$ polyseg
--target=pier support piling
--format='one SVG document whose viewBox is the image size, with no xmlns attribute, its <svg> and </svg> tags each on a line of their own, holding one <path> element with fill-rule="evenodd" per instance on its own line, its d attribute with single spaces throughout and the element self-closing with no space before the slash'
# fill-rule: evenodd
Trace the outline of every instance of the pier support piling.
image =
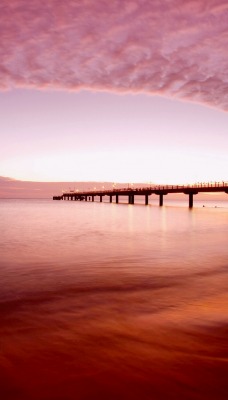
<svg viewBox="0 0 228 400">
<path fill-rule="evenodd" d="M 102 202 L 102 195 L 100 195 L 100 202 Z"/>
<path fill-rule="evenodd" d="M 92 195 L 92 202 L 94 202 L 94 195 Z"/>
<path fill-rule="evenodd" d="M 197 194 L 198 193 L 197 191 L 193 192 L 194 191 L 189 192 L 190 191 L 186 192 L 183 192 L 189 196 L 189 208 L 193 208 L 193 196 Z"/>
<path fill-rule="evenodd" d="M 148 197 L 149 197 L 146 193 L 145 198 L 145 205 L 148 205 Z"/>
<path fill-rule="evenodd" d="M 159 197 L 159 206 L 163 206 L 163 194 L 160 194 Z"/>
<path fill-rule="evenodd" d="M 192 208 L 193 206 L 193 193 L 190 193 L 189 196 L 189 208 Z"/>
<path fill-rule="evenodd" d="M 129 199 L 128 203 L 130 204 L 134 204 L 134 195 L 129 195 Z"/>
<path fill-rule="evenodd" d="M 112 196 L 110 196 L 110 203 L 112 203 Z"/>
<path fill-rule="evenodd" d="M 117 194 L 116 196 L 116 201 L 117 205 L 119 201 L 119 196 Z"/>
</svg>

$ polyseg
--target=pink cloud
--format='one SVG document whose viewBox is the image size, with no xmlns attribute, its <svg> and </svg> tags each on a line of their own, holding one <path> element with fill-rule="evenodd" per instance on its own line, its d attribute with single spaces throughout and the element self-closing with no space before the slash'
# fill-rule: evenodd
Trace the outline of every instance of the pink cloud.
<svg viewBox="0 0 228 400">
<path fill-rule="evenodd" d="M 5 89 L 15 87 L 50 88 L 76 90 L 84 89 L 126 92 L 143 92 L 181 98 L 204 103 L 228 110 L 228 7 L 227 0 L 107 0 L 45 0 L 1 0 L 0 7 L 1 20 L 0 25 L 0 88 Z"/>
</svg>

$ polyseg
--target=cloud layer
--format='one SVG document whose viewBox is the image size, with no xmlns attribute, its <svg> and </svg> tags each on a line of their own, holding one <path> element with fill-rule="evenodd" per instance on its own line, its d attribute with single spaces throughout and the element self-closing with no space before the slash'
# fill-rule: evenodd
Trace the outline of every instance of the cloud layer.
<svg viewBox="0 0 228 400">
<path fill-rule="evenodd" d="M 49 88 L 76 90 L 84 89 L 123 92 L 141 92 L 175 97 L 208 104 L 228 111 L 228 0 L 77 0 L 0 0 L 0 88 L 22 87 Z"/>
</svg>

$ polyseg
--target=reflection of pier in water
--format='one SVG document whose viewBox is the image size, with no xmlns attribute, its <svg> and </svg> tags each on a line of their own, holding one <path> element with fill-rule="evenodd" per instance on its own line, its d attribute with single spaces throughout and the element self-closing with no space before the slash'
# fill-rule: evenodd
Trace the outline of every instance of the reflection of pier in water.
<svg viewBox="0 0 228 400">
<path fill-rule="evenodd" d="M 116 203 L 119 203 L 119 196 L 128 196 L 128 204 L 134 204 L 135 200 L 135 196 L 145 196 L 145 205 L 148 205 L 150 195 L 154 194 L 159 196 L 159 205 L 162 206 L 163 204 L 163 197 L 168 194 L 175 193 L 181 193 L 185 194 L 189 196 L 189 208 L 193 208 L 193 196 L 199 193 L 205 192 L 204 193 L 209 192 L 213 193 L 218 192 L 224 192 L 228 194 L 228 182 L 216 182 L 214 183 L 209 183 L 189 185 L 156 185 L 148 187 L 136 188 L 124 188 L 120 189 L 114 188 L 111 190 L 97 190 L 75 191 L 64 192 L 61 196 L 54 196 L 52 200 L 69 200 L 90 201 L 94 202 L 95 197 L 99 197 L 101 203 L 104 196 L 108 196 L 111 204 L 114 198 Z"/>
</svg>

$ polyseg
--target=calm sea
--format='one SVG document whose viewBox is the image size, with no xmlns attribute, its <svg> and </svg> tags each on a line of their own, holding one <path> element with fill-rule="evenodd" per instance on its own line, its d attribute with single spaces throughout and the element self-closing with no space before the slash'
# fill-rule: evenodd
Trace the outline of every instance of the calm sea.
<svg viewBox="0 0 228 400">
<path fill-rule="evenodd" d="M 103 399 L 111 400 L 210 399 L 219 400 L 228 398 L 228 233 L 228 203 L 205 203 L 206 207 L 196 202 L 197 207 L 189 210 L 186 203 L 176 203 L 171 206 L 117 204 L 43 200 L 0 200 L 0 398 L 4 400 L 78 400 Z"/>
</svg>

